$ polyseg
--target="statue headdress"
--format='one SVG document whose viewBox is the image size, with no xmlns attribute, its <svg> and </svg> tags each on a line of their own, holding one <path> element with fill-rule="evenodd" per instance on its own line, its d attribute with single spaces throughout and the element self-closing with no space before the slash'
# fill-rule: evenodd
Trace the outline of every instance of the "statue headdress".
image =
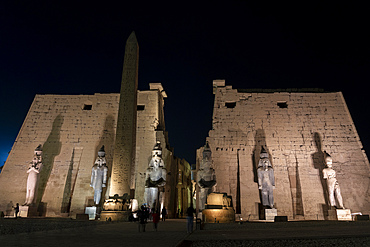
<svg viewBox="0 0 370 247">
<path fill-rule="evenodd" d="M 268 158 L 269 156 L 267 152 L 263 146 L 261 146 L 261 149 L 260 158 Z"/>
<path fill-rule="evenodd" d="M 42 151 L 42 146 L 40 143 L 35 150 L 36 151 L 34 151 L 36 155 L 41 155 Z"/>
</svg>

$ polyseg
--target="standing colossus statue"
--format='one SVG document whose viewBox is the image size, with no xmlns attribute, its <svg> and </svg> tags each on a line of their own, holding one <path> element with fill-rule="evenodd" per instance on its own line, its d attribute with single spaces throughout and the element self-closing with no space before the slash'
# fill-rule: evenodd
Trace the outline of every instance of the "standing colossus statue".
<svg viewBox="0 0 370 247">
<path fill-rule="evenodd" d="M 258 179 L 259 190 L 261 191 L 262 202 L 263 206 L 266 206 L 272 208 L 274 207 L 274 204 L 273 191 L 275 188 L 275 184 L 274 171 L 271 162 L 270 162 L 268 154 L 264 148 L 262 146 L 262 149 L 260 155 L 260 159 L 258 165 L 257 171 Z"/>
<path fill-rule="evenodd" d="M 338 208 L 344 209 L 342 195 L 341 197 L 340 187 L 338 182 L 336 178 L 336 171 L 332 168 L 332 164 L 333 162 L 331 157 L 329 154 L 325 153 L 326 155 L 325 160 L 326 164 L 326 168 L 323 169 L 323 178 L 326 180 L 329 197 L 330 206 Z M 337 200 L 339 205 L 338 206 L 336 205 L 335 196 Z"/>
<path fill-rule="evenodd" d="M 36 196 L 36 191 L 40 170 L 41 172 L 42 164 L 42 148 L 41 143 L 35 150 L 33 159 L 30 163 L 27 171 L 28 175 L 27 183 L 26 198 L 25 203 L 22 205 L 29 206 L 33 204 L 35 196 Z"/>
<path fill-rule="evenodd" d="M 106 165 L 106 159 L 105 157 L 104 144 L 98 152 L 98 156 L 95 161 L 95 163 L 92 168 L 91 180 L 90 187 L 93 187 L 94 191 L 94 202 L 95 204 L 99 204 L 101 199 L 101 193 L 103 188 L 106 187 L 107 175 L 108 169 Z"/>
</svg>

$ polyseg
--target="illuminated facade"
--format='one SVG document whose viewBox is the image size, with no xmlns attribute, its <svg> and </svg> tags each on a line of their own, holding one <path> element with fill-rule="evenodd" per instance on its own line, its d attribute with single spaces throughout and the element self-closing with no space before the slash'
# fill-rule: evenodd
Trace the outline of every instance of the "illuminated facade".
<svg viewBox="0 0 370 247">
<path fill-rule="evenodd" d="M 234 208 L 237 214 L 245 219 L 258 219 L 261 207 L 261 200 L 257 180 L 257 166 L 262 146 L 266 149 L 274 169 L 276 187 L 274 191 L 275 207 L 280 215 L 286 216 L 290 219 L 320 220 L 328 218 L 328 199 L 326 187 L 322 172 L 324 165 L 324 151 L 330 154 L 333 159 L 333 167 L 337 172 L 337 179 L 340 184 L 345 207 L 350 209 L 354 212 L 370 213 L 369 191 L 370 193 L 369 163 L 346 104 L 341 92 L 325 92 L 317 89 L 297 90 L 250 90 L 234 89 L 230 86 L 226 86 L 224 80 L 213 81 L 215 96 L 213 114 L 213 123 L 207 140 L 212 151 L 212 156 L 217 179 L 216 191 L 232 195 Z M 201 160 L 201 148 L 197 152 L 197 165 Z"/>
<path fill-rule="evenodd" d="M 0 175 L 0 210 L 8 215 L 12 215 L 12 207 L 17 203 L 23 204 L 26 196 L 27 169 L 36 147 L 41 144 L 43 153 L 43 165 L 39 175 L 35 203 L 31 204 L 34 216 L 63 217 L 74 217 L 78 214 L 84 214 L 86 207 L 94 206 L 94 190 L 90 187 L 91 169 L 99 149 L 104 145 L 108 170 L 108 186 L 103 188 L 101 204 L 110 196 L 127 194 L 131 199 L 136 198 L 140 206 L 144 201 L 145 177 L 153 147 L 159 140 L 162 145 L 162 158 L 168 172 L 178 165 L 168 141 L 168 135 L 165 129 L 164 116 L 164 100 L 167 96 L 161 83 L 149 83 L 150 90 L 137 91 L 138 55 L 138 45 L 134 31 L 127 40 L 121 87 L 121 93 L 85 95 L 36 95 Z M 162 188 L 164 195 L 163 201 L 169 215 L 174 215 L 178 196 L 173 191 L 171 186 L 177 183 L 177 171 L 166 175 L 167 184 Z"/>
<path fill-rule="evenodd" d="M 91 169 L 97 152 L 104 144 L 109 175 L 108 187 L 103 190 L 102 197 L 107 198 L 109 194 L 111 173 L 119 100 L 119 94 L 95 94 L 93 95 L 36 95 L 0 176 L 0 211 L 7 212 L 11 202 L 23 204 L 26 195 L 27 169 L 29 163 L 32 159 L 34 150 L 40 143 L 43 147 L 43 168 L 40 173 L 40 179 L 37 194 L 36 205 L 41 215 L 53 217 L 68 216 L 84 213 L 85 207 L 93 204 L 94 191 L 90 186 Z M 163 106 L 166 95 L 160 83 L 150 84 L 150 90 L 138 91 L 138 101 L 136 143 L 136 152 L 134 180 L 134 196 L 138 201 L 140 206 L 144 199 L 145 173 L 151 156 L 151 152 L 157 140 L 161 141 L 163 150 L 162 157 L 169 171 L 173 165 L 177 167 L 177 162 L 169 145 L 164 120 Z M 167 174 L 168 185 L 165 186 L 165 203 L 170 215 L 175 208 L 169 206 L 179 199 L 171 194 L 170 184 L 177 180 L 177 173 Z"/>
</svg>

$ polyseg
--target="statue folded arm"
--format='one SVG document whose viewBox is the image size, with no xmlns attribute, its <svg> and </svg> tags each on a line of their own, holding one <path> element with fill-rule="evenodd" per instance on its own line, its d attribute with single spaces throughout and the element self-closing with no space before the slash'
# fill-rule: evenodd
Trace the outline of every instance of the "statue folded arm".
<svg viewBox="0 0 370 247">
<path fill-rule="evenodd" d="M 27 172 L 28 173 L 30 173 L 32 171 L 37 173 L 41 172 L 39 170 L 34 167 L 30 167 Z"/>
</svg>

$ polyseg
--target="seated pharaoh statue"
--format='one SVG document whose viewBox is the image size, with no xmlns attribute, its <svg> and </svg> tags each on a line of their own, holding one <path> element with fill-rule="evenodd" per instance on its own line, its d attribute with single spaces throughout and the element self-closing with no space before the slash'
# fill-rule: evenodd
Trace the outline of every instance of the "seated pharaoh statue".
<svg viewBox="0 0 370 247">
<path fill-rule="evenodd" d="M 166 170 L 165 165 L 162 159 L 162 150 L 160 141 L 157 141 L 152 151 L 152 157 L 149 163 L 149 167 L 147 168 L 145 182 L 145 191 L 144 198 L 147 204 L 152 208 L 159 205 L 161 203 L 157 204 L 156 202 L 160 202 L 159 193 L 159 187 L 163 187 L 166 183 Z"/>
<path fill-rule="evenodd" d="M 211 155 L 212 153 L 208 143 L 207 141 L 204 147 L 203 153 L 203 157 L 201 162 L 200 167 L 197 173 L 197 183 L 200 189 L 199 194 L 199 201 L 200 199 L 199 207 L 200 212 L 204 209 L 208 195 L 213 192 L 213 189 L 216 184 L 216 178 L 215 171 L 212 167 L 212 160 Z"/>
</svg>

